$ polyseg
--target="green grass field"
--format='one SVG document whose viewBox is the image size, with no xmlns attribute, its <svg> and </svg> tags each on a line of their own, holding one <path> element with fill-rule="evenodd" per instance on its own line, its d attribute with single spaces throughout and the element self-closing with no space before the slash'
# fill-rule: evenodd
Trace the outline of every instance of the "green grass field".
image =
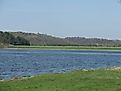
<svg viewBox="0 0 121 91">
<path fill-rule="evenodd" d="M 52 49 L 57 50 L 121 50 L 121 47 L 101 47 L 87 46 L 10 46 L 10 48 L 28 48 L 35 49 L 48 50 L 54 50 Z"/>
<path fill-rule="evenodd" d="M 99 69 L 101 70 L 89 71 L 78 71 L 65 73 L 59 74 L 46 74 L 25 79 L 18 79 L 7 81 L 0 81 L 0 91 L 121 91 L 121 72 L 119 71 L 103 70 Z"/>
</svg>

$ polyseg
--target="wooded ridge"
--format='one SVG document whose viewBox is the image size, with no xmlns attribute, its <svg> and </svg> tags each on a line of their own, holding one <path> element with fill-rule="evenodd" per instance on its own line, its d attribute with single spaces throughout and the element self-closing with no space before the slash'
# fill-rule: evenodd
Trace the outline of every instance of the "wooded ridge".
<svg viewBox="0 0 121 91">
<path fill-rule="evenodd" d="M 96 46 L 117 47 L 121 46 L 121 41 L 119 40 L 111 40 L 105 39 L 93 38 L 77 37 L 70 37 L 62 38 L 56 37 L 49 35 L 37 33 L 38 34 L 34 33 L 18 32 L 4 32 L 0 31 L 0 45 L 10 44 L 11 45 L 33 45 L 37 46 L 35 45 L 40 46 Z"/>
</svg>

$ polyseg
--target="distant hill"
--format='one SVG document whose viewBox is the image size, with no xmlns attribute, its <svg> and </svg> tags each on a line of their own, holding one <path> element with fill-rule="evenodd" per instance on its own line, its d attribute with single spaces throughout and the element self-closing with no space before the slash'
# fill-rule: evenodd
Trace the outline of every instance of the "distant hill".
<svg viewBox="0 0 121 91">
<path fill-rule="evenodd" d="M 73 45 L 77 46 L 81 45 L 79 46 L 107 46 L 114 47 L 114 46 L 116 47 L 121 46 L 121 41 L 119 40 L 111 40 L 105 39 L 93 38 L 77 37 L 71 37 L 61 38 L 48 35 L 44 34 L 27 33 L 23 32 L 4 32 L 0 31 L 0 46 L 5 44 L 18 45 L 33 45 L 48 46 L 75 46 Z"/>
<path fill-rule="evenodd" d="M 32 33 L 18 32 L 11 32 L 12 35 L 16 37 L 20 36 L 21 37 L 29 41 L 30 43 L 30 45 L 39 45 L 44 46 L 44 45 L 48 46 L 52 46 L 55 45 L 53 46 L 66 45 L 72 45 L 74 44 L 69 41 L 63 38 L 55 37 L 49 35 L 41 34 L 37 33 L 39 34 Z"/>
<path fill-rule="evenodd" d="M 4 32 L 0 31 L 0 46 L 9 45 L 9 44 L 14 45 L 30 45 L 29 41 L 19 36 L 16 36 L 16 37 L 10 33 L 8 32 Z"/>
<path fill-rule="evenodd" d="M 119 40 L 113 40 L 103 39 L 95 38 L 91 38 L 77 37 L 66 37 L 65 39 L 71 42 L 76 43 L 79 45 L 86 46 L 84 45 L 93 46 L 105 46 L 114 47 L 117 46 L 115 47 L 121 46 L 121 41 Z"/>
</svg>

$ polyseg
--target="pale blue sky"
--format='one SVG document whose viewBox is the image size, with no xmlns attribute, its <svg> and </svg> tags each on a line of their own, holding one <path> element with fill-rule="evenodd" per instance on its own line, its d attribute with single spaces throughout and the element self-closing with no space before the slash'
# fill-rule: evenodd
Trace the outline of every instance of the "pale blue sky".
<svg viewBox="0 0 121 91">
<path fill-rule="evenodd" d="M 19 31 L 19 30 L 31 32 L 38 32 L 46 34 L 54 35 L 63 37 L 70 36 L 74 36 L 93 37 L 109 38 L 114 39 L 121 39 L 121 4 L 117 1 L 119 0 L 0 0 L 0 30 L 8 30 Z"/>
</svg>

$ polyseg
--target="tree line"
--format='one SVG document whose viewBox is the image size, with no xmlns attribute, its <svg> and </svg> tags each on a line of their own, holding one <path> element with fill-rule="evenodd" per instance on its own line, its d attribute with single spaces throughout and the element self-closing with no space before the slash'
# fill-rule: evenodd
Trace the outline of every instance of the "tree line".
<svg viewBox="0 0 121 91">
<path fill-rule="evenodd" d="M 12 34 L 8 32 L 4 32 L 0 31 L 0 43 L 6 44 L 19 45 L 30 45 L 30 42 L 27 40 L 19 36 L 16 37 L 12 35 Z"/>
</svg>

